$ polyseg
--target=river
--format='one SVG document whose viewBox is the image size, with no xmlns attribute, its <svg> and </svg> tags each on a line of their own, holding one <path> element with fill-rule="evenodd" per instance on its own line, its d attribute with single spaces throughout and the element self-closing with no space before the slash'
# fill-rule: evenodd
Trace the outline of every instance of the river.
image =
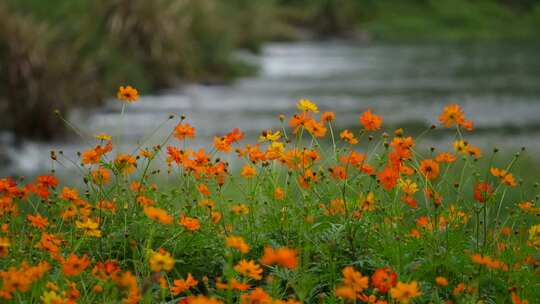
<svg viewBox="0 0 540 304">
<path fill-rule="evenodd" d="M 163 127 L 154 135 L 154 143 L 166 136 L 174 125 L 166 120 L 170 113 L 185 113 L 198 131 L 194 146 L 208 145 L 215 134 L 223 134 L 235 126 L 253 136 L 265 128 L 279 125 L 278 114 L 290 114 L 295 110 L 295 102 L 302 97 L 312 99 L 323 110 L 335 110 L 339 127 L 357 125 L 357 115 L 368 107 L 384 116 L 385 124 L 392 127 L 402 126 L 419 129 L 435 123 L 444 103 L 460 103 L 479 131 L 469 136 L 469 140 L 487 149 L 495 146 L 513 153 L 525 145 L 534 157 L 540 150 L 540 47 L 506 44 L 453 44 L 447 45 L 361 44 L 339 41 L 319 42 L 271 43 L 266 45 L 261 55 L 251 59 L 259 65 L 260 71 L 256 76 L 239 80 L 232 85 L 220 86 L 190 85 L 152 95 L 143 94 L 140 100 L 127 108 L 125 115 L 121 118 L 121 102 L 111 99 L 105 107 L 93 110 L 79 109 L 73 112 L 70 118 L 84 134 L 108 133 L 121 137 L 121 141 L 131 148 L 164 121 Z M 32 175 L 52 168 L 49 153 L 50 149 L 63 150 L 67 158 L 76 160 L 76 152 L 88 148 L 87 141 L 75 136 L 68 141 L 51 143 L 25 142 L 18 147 L 6 147 L 9 163 L 0 168 L 0 174 Z M 447 134 L 428 138 L 429 143 L 449 150 Z M 70 166 L 66 158 L 64 165 Z"/>
</svg>

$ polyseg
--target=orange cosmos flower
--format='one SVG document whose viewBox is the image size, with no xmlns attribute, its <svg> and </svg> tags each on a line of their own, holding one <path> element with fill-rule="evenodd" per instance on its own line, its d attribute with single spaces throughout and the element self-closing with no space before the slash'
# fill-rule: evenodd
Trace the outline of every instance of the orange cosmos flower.
<svg viewBox="0 0 540 304">
<path fill-rule="evenodd" d="M 242 274 L 255 280 L 260 280 L 262 279 L 262 275 L 261 275 L 263 271 L 261 267 L 253 261 L 251 260 L 247 261 L 249 260 L 242 259 L 234 268 L 234 270 Z"/>
<path fill-rule="evenodd" d="M 191 274 L 192 273 L 188 273 L 187 278 L 185 279 L 174 280 L 173 285 L 171 289 L 171 293 L 175 296 L 176 296 L 191 288 L 196 286 L 199 282 L 193 278 Z"/>
<path fill-rule="evenodd" d="M 86 255 L 80 258 L 74 254 L 70 254 L 67 259 L 62 259 L 61 263 L 62 265 L 62 269 L 63 273 L 67 276 L 76 276 L 83 272 L 90 264 L 90 261 Z"/>
<path fill-rule="evenodd" d="M 321 114 L 321 121 L 324 122 L 331 122 L 335 120 L 335 116 L 334 112 L 325 112 Z"/>
<path fill-rule="evenodd" d="M 478 202 L 482 203 L 486 202 L 493 193 L 493 190 L 489 183 L 485 182 L 480 182 L 482 183 L 477 183 L 474 188 L 474 197 Z"/>
<path fill-rule="evenodd" d="M 451 163 L 456 161 L 457 159 L 458 158 L 454 155 L 453 154 L 444 152 L 445 153 L 439 153 L 434 160 L 440 163 Z"/>
<path fill-rule="evenodd" d="M 98 169 L 91 171 L 92 180 L 95 184 L 100 185 L 107 185 L 110 180 L 110 171 L 102 167 L 98 168 Z"/>
<path fill-rule="evenodd" d="M 200 223 L 198 219 L 196 218 L 188 217 L 184 215 L 183 215 L 180 217 L 179 224 L 182 225 L 186 230 L 191 231 L 196 231 L 200 229 Z"/>
<path fill-rule="evenodd" d="M 529 304 L 529 302 L 528 300 L 524 300 L 519 297 L 515 291 L 512 291 L 511 294 L 512 303 L 515 304 Z"/>
<path fill-rule="evenodd" d="M 68 200 L 74 202 L 79 201 L 80 199 L 77 190 L 72 188 L 64 187 L 61 192 L 60 197 L 61 199 Z"/>
<path fill-rule="evenodd" d="M 310 119 L 306 121 L 304 126 L 307 131 L 311 134 L 316 137 L 323 137 L 326 135 L 327 129 L 324 125 L 325 124 L 320 123 L 313 119 Z"/>
<path fill-rule="evenodd" d="M 179 123 L 175 128 L 173 136 L 179 140 L 183 140 L 187 138 L 191 138 L 195 137 L 195 134 L 196 130 L 190 124 L 186 123 Z"/>
<path fill-rule="evenodd" d="M 10 241 L 8 238 L 0 237 L 0 257 L 4 257 L 8 255 L 9 253 L 9 248 L 11 245 Z"/>
<path fill-rule="evenodd" d="M 379 268 L 373 273 L 371 278 L 373 287 L 378 289 L 380 293 L 387 293 L 391 288 L 396 286 L 397 282 L 397 274 L 389 268 L 385 267 L 386 268 Z"/>
<path fill-rule="evenodd" d="M 304 174 L 298 177 L 298 181 L 301 187 L 305 189 L 307 189 L 310 187 L 310 183 L 315 182 L 318 180 L 318 177 L 316 173 L 308 169 L 308 170 L 305 171 Z"/>
<path fill-rule="evenodd" d="M 48 218 L 41 216 L 40 214 L 34 215 L 29 214 L 27 217 L 27 219 L 31 224 L 32 226 L 37 228 L 41 230 L 44 230 L 49 224 Z"/>
<path fill-rule="evenodd" d="M 173 221 L 173 217 L 168 214 L 166 210 L 158 208 L 147 206 L 148 207 L 144 207 L 144 213 L 151 219 L 166 225 L 171 224 Z"/>
<path fill-rule="evenodd" d="M 410 283 L 406 283 L 398 282 L 396 287 L 391 288 L 390 293 L 392 298 L 400 303 L 409 303 L 412 299 L 421 295 L 421 291 L 418 289 L 418 285 L 416 281 Z"/>
<path fill-rule="evenodd" d="M 263 256 L 260 261 L 262 264 L 269 265 L 277 264 L 287 268 L 292 269 L 296 268 L 297 264 L 297 251 L 293 249 L 290 249 L 286 247 L 282 247 L 274 250 L 273 248 L 269 247 L 265 247 Z"/>
<path fill-rule="evenodd" d="M 199 192 L 201 195 L 206 196 L 210 196 L 211 193 L 210 192 L 208 188 L 205 184 L 202 183 L 197 186 L 198 193 Z"/>
<path fill-rule="evenodd" d="M 123 174 L 129 174 L 133 173 L 136 169 L 136 165 L 137 166 L 135 157 L 132 156 L 127 154 L 119 154 L 114 161 L 114 163 L 117 169 Z"/>
<path fill-rule="evenodd" d="M 285 198 L 285 194 L 284 190 L 280 187 L 276 187 L 276 189 L 274 191 L 274 198 L 277 200 L 283 200 Z"/>
<path fill-rule="evenodd" d="M 122 101 L 129 103 L 132 103 L 138 100 L 139 96 L 139 95 L 138 91 L 134 88 L 128 85 L 129 86 L 123 87 L 125 86 L 120 86 L 117 94 L 117 98 Z"/>
<path fill-rule="evenodd" d="M 427 179 L 431 180 L 436 178 L 439 174 L 439 164 L 435 161 L 430 159 L 426 159 L 421 161 L 419 170 Z"/>
<path fill-rule="evenodd" d="M 270 295 L 265 292 L 262 288 L 258 287 L 257 287 L 248 294 L 245 294 L 241 295 L 241 304 L 269 304 L 274 303 L 274 302 L 270 296 Z"/>
<path fill-rule="evenodd" d="M 332 176 L 333 177 L 339 180 L 346 180 L 348 176 L 346 168 L 343 166 L 333 166 L 335 167 L 331 167 L 328 169 Z"/>
<path fill-rule="evenodd" d="M 243 176 L 247 178 L 250 178 L 256 175 L 256 169 L 252 166 L 248 164 L 245 164 L 243 168 L 241 174 Z"/>
<path fill-rule="evenodd" d="M 461 125 L 464 123 L 465 119 L 465 115 L 460 106 L 456 104 L 451 104 L 446 106 L 445 106 L 442 113 L 440 114 L 439 119 L 440 123 L 446 128 L 450 128 L 456 125 Z"/>
<path fill-rule="evenodd" d="M 358 143 L 358 141 L 355 137 L 353 133 L 346 129 L 340 133 L 340 138 L 349 143 L 353 145 Z"/>
<path fill-rule="evenodd" d="M 448 286 L 448 281 L 445 277 L 439 276 L 435 278 L 435 281 L 437 285 L 441 286 L 445 287 L 443 286 Z"/>
<path fill-rule="evenodd" d="M 249 209 L 246 205 L 242 204 L 236 204 L 238 205 L 233 205 L 231 208 L 231 210 L 234 214 L 239 215 L 245 214 L 244 215 L 249 213 Z"/>
<path fill-rule="evenodd" d="M 398 172 L 390 166 L 386 166 L 382 171 L 377 174 L 378 180 L 384 189 L 389 190 L 393 189 L 397 184 L 398 182 L 399 176 L 399 172 Z"/>
<path fill-rule="evenodd" d="M 236 249 L 242 253 L 248 253 L 250 249 L 248 245 L 244 240 L 242 237 L 236 236 L 230 236 L 226 238 L 226 244 L 229 248 L 233 248 Z"/>
<path fill-rule="evenodd" d="M 51 175 L 44 175 L 42 176 L 38 176 L 36 179 L 38 184 L 50 188 L 56 188 L 56 187 L 58 184 L 58 180 L 55 176 Z"/>
<path fill-rule="evenodd" d="M 492 175 L 499 178 L 502 184 L 505 184 L 514 188 L 517 184 L 513 175 L 507 171 L 502 169 L 495 168 L 491 168 L 490 171 Z"/>
<path fill-rule="evenodd" d="M 370 131 L 374 131 L 380 129 L 383 120 L 382 117 L 372 113 L 371 109 L 369 109 L 362 114 L 359 119 L 360 122 L 366 130 Z"/>
</svg>

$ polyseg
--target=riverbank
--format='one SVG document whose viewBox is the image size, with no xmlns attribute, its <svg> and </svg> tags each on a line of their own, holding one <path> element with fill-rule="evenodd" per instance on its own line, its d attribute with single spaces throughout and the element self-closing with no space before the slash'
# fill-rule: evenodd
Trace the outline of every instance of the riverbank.
<svg viewBox="0 0 540 304">
<path fill-rule="evenodd" d="M 389 128 L 403 127 L 412 134 L 419 134 L 437 121 L 425 119 L 434 116 L 446 102 L 459 102 L 475 117 L 476 131 L 470 139 L 487 151 L 497 146 L 503 155 L 511 155 L 525 145 L 532 156 L 540 155 L 540 129 L 536 113 L 540 113 L 540 63 L 537 59 L 537 49 L 535 45 L 490 43 L 482 44 L 359 44 L 336 40 L 321 42 L 270 43 L 263 47 L 259 56 L 250 56 L 249 60 L 261 68 L 256 76 L 240 79 L 228 86 L 192 84 L 154 94 L 142 92 L 142 102 L 128 108 L 125 119 L 130 125 L 124 131 L 117 126 L 122 112 L 117 100 L 110 100 L 103 106 L 95 109 L 77 108 L 67 117 L 89 137 L 107 130 L 115 136 L 123 134 L 129 149 L 172 114 L 184 113 L 197 122 L 198 136 L 192 146 L 201 147 L 211 145 L 214 135 L 219 135 L 223 130 L 238 127 L 251 139 L 257 140 L 261 124 L 275 128 L 276 116 L 294 110 L 294 101 L 306 96 L 324 107 L 336 109 L 339 127 L 350 128 L 358 123 L 355 112 L 370 107 L 384 115 Z M 76 152 L 86 149 L 85 139 L 74 135 L 68 140 L 58 140 L 50 142 L 28 141 L 9 153 L 13 161 L 10 173 L 30 175 L 50 169 L 49 150 L 63 150 L 70 159 L 76 158 Z M 438 137 L 427 136 L 425 146 L 440 146 L 441 142 L 451 140 L 438 131 Z M 162 139 L 168 135 L 164 130 L 155 136 Z"/>
</svg>

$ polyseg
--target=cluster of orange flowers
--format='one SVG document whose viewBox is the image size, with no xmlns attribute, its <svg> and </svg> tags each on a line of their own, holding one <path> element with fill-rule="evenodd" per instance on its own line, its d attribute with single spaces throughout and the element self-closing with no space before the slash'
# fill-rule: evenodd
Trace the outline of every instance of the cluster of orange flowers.
<svg viewBox="0 0 540 304">
<path fill-rule="evenodd" d="M 519 185 L 509 168 L 490 167 L 491 174 L 471 176 L 472 194 L 465 193 L 457 183 L 449 190 L 442 187 L 448 172 L 459 158 L 467 161 L 482 158 L 482 151 L 465 140 L 460 130 L 472 131 L 473 125 L 458 104 L 445 106 L 438 119 L 444 128 L 456 128 L 458 136 L 453 144 L 454 152 L 432 152 L 428 158 L 420 157 L 415 140 L 401 129 L 389 134 L 381 134 L 382 155 L 377 154 L 377 148 L 362 150 L 355 148 L 366 138 L 370 144 L 381 128 L 384 119 L 369 108 L 358 117 L 359 130 L 347 129 L 334 134 L 336 115 L 332 112 L 319 113 L 318 105 L 304 98 L 297 103 L 298 112 L 289 119 L 281 115 L 282 129 L 265 129 L 254 144 L 241 144 L 245 134 L 237 128 L 214 137 L 212 150 L 186 148 L 186 142 L 195 138 L 197 131 L 183 116 L 170 134 L 173 142 L 138 150 L 132 154 L 118 153 L 113 157 L 113 137 L 106 134 L 96 135 L 98 143 L 79 155 L 86 191 L 60 186 L 54 175 L 43 175 L 21 187 L 14 178 L 0 178 L 0 264 L 10 266 L 0 272 L 0 299 L 7 300 L 23 299 L 40 280 L 49 280 L 39 293 L 40 300 L 47 304 L 77 303 L 91 292 L 95 295 L 118 294 L 124 303 L 140 303 L 151 292 L 154 296 L 184 304 L 238 302 L 244 304 L 295 304 L 307 296 L 296 292 L 296 285 L 318 256 L 299 245 L 309 241 L 305 230 L 298 233 L 301 242 L 291 238 L 278 241 L 258 237 L 256 217 L 271 217 L 285 230 L 293 210 L 302 209 L 302 230 L 322 218 L 321 226 L 328 224 L 343 227 L 353 252 L 358 227 L 365 224 L 374 235 L 391 238 L 393 243 L 406 244 L 426 242 L 442 251 L 439 236 L 448 235 L 467 225 L 472 217 L 470 209 L 475 211 L 477 232 L 500 188 L 511 189 Z M 426 294 L 434 290 L 448 303 L 466 293 L 471 296 L 479 291 L 478 283 L 445 276 L 444 267 L 437 268 L 426 285 L 414 274 L 388 261 L 373 259 L 373 265 L 358 272 L 358 261 L 343 261 L 332 258 L 331 267 L 343 273 L 339 285 L 323 285 L 324 296 L 338 297 L 345 301 L 380 304 L 413 302 L 428 298 Z M 516 268 L 539 269 L 539 260 L 529 253 L 514 264 L 501 253 L 481 250 L 493 243 L 499 252 L 509 252 L 505 239 L 510 239 L 516 223 L 484 232 L 482 245 L 477 241 L 476 254 L 464 251 L 468 264 L 484 266 L 501 276 L 510 273 Z M 202 235 L 218 242 L 224 253 L 222 274 L 209 278 L 194 269 L 180 273 L 180 264 L 190 264 L 178 257 L 178 247 L 171 246 L 179 236 L 186 236 L 185 247 Z M 149 176 L 155 174 L 149 164 L 164 154 L 168 173 L 176 172 L 185 181 L 170 197 L 157 191 L 157 185 L 149 183 Z M 532 225 L 523 246 L 536 252 L 540 249 L 540 225 Z M 238 180 L 230 171 L 229 164 L 216 153 L 234 153 L 243 161 Z M 100 247 L 109 240 L 116 241 L 123 250 L 103 261 L 104 253 L 93 248 L 98 240 Z M 119 89 L 116 97 L 128 104 L 139 100 L 139 92 L 129 85 Z M 238 185 L 245 199 L 239 202 L 225 199 L 227 185 Z M 131 227 L 142 227 L 148 230 L 147 242 L 140 242 L 130 237 Z M 519 208 L 526 215 L 539 213 L 535 201 L 520 201 Z M 505 295 L 515 304 L 528 304 L 527 300 L 521 299 L 517 288 L 511 288 Z M 334 155 L 328 156 L 318 142 L 331 134 Z M 275 202 L 261 214 L 256 195 Z M 27 240 L 18 240 L 12 237 L 14 230 L 20 228 L 31 237 Z M 272 283 L 278 277 L 295 277 L 298 282 Z M 279 173 L 270 170 L 281 166 L 286 174 L 285 183 L 280 183 Z M 302 137 L 304 133 L 312 139 L 310 146 L 303 147 Z M 154 233 L 167 236 L 166 240 L 156 245 Z M 301 144 L 293 144 L 286 123 Z M 30 258 L 39 260 L 34 267 L 23 260 Z M 140 177 L 135 174 L 139 167 L 145 168 Z M 23 248 L 26 252 L 19 259 L 15 257 Z M 336 244 L 337 250 L 350 245 Z M 51 158 L 57 161 L 57 155 L 51 152 Z M 180 207 L 177 200 L 186 200 Z M 470 198 L 471 204 L 461 205 Z"/>
</svg>

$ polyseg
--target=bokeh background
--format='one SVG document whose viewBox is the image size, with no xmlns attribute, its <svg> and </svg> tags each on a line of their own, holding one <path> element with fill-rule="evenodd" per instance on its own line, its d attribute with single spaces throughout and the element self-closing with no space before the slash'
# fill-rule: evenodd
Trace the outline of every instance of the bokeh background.
<svg viewBox="0 0 540 304">
<path fill-rule="evenodd" d="M 138 145 L 151 133 L 158 142 L 174 127 L 167 117 L 171 114 L 186 113 L 199 133 L 194 146 L 208 145 L 214 136 L 237 126 L 253 138 L 263 129 L 279 125 L 278 114 L 291 114 L 299 97 L 309 98 L 325 110 L 335 110 L 339 127 L 354 127 L 357 123 L 357 114 L 369 107 L 384 117 L 388 128 L 402 127 L 414 134 L 431 126 L 445 103 L 460 103 L 476 124 L 476 132 L 468 138 L 485 149 L 497 146 L 510 154 L 526 146 L 532 158 L 540 159 L 540 68 L 540 0 L 165 0 L 0 0 L 0 175 L 32 175 L 51 168 L 50 150 L 62 150 L 67 160 L 77 160 L 76 152 L 87 148 L 94 134 L 105 132 L 121 139 L 126 148 Z M 121 118 L 121 103 L 114 98 L 117 87 L 127 84 L 137 87 L 143 96 L 129 108 Z M 426 146 L 449 141 L 444 132 L 425 138 Z M 72 127 L 54 114 L 55 110 L 72 123 Z"/>
</svg>

